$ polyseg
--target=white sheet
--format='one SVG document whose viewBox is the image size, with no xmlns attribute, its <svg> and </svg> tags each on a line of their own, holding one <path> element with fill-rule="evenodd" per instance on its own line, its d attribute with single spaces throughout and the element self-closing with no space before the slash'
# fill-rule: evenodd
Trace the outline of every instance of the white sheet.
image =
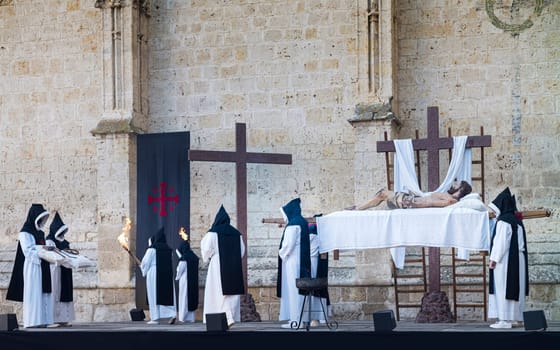
<svg viewBox="0 0 560 350">
<path fill-rule="evenodd" d="M 346 211 L 335 212 L 317 218 L 318 235 L 320 240 L 320 253 L 336 250 L 345 250 L 415 246 L 440 247 L 450 247 L 480 251 L 488 251 L 490 239 L 489 217 L 487 212 L 461 207 L 447 207 L 445 208 L 428 208 L 380 210 Z"/>
</svg>

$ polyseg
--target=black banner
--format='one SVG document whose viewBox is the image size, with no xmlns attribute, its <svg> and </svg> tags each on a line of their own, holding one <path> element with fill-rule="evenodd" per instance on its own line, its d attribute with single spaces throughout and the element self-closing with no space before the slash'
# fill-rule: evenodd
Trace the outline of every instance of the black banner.
<svg viewBox="0 0 560 350">
<path fill-rule="evenodd" d="M 190 137 L 189 132 L 177 132 L 173 133 L 145 134 L 137 136 L 137 209 L 136 232 L 136 249 L 137 255 L 141 260 L 148 246 L 148 239 L 157 233 L 160 228 L 164 227 L 167 243 L 173 250 L 179 247 L 182 240 L 178 233 L 182 226 L 189 233 L 190 221 L 190 176 L 188 156 L 188 152 L 190 145 Z M 140 270 L 136 269 L 136 307 L 147 309 L 147 303 L 145 279 L 142 275 Z M 177 263 L 177 256 L 173 253 L 173 265 L 175 270 Z"/>
</svg>

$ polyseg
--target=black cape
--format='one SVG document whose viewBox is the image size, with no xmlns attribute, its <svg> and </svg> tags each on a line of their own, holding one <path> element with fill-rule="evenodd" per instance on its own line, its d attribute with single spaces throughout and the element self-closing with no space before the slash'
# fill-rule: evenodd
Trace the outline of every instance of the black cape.
<svg viewBox="0 0 560 350">
<path fill-rule="evenodd" d="M 56 247 L 61 250 L 70 249 L 70 244 L 65 238 L 61 242 L 57 237 L 63 238 L 68 230 L 68 226 L 64 224 L 58 212 L 56 212 L 53 220 L 49 228 L 49 235 L 45 238 L 54 242 Z M 63 266 L 59 266 L 60 272 L 60 302 L 73 302 L 73 282 L 72 269 Z"/>
<path fill-rule="evenodd" d="M 24 283 L 23 268 L 25 257 L 19 241 L 18 242 L 15 259 L 6 297 L 7 300 L 23 302 L 23 291 Z M 32 204 L 31 208 L 29 209 L 27 218 L 20 232 L 26 232 L 34 236 L 37 245 L 45 245 L 45 233 L 37 228 L 40 219 L 46 220 L 49 214 L 42 204 Z M 51 282 L 50 267 L 48 262 L 41 260 L 42 282 L 42 289 L 43 293 L 51 293 Z"/>
<path fill-rule="evenodd" d="M 245 294 L 244 278 L 243 273 L 241 251 L 240 232 L 230 224 L 230 218 L 222 204 L 216 216 L 214 222 L 209 231 L 217 234 L 220 263 L 220 272 L 223 295 L 240 295 Z"/>
<path fill-rule="evenodd" d="M 187 307 L 188 311 L 193 311 L 198 308 L 199 300 L 199 278 L 198 274 L 199 270 L 199 258 L 192 250 L 188 241 L 183 241 L 178 249 L 177 249 L 180 255 L 179 261 L 187 261 L 187 292 L 188 296 Z"/>
</svg>

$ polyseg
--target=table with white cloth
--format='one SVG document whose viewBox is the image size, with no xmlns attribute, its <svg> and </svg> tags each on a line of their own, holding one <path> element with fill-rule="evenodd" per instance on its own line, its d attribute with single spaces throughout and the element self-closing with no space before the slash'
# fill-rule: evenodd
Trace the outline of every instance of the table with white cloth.
<svg viewBox="0 0 560 350">
<path fill-rule="evenodd" d="M 413 246 L 446 247 L 477 251 L 488 251 L 490 242 L 490 226 L 488 212 L 468 208 L 447 207 L 443 208 L 426 208 L 383 210 L 348 210 L 334 212 L 317 218 L 317 226 L 320 243 L 320 253 L 338 250 L 342 251 L 347 250 L 379 248 L 389 248 Z"/>
</svg>

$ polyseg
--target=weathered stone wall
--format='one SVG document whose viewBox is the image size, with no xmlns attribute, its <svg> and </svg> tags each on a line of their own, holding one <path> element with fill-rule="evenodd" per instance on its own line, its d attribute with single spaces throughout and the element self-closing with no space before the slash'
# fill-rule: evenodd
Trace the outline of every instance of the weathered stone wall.
<svg viewBox="0 0 560 350">
<path fill-rule="evenodd" d="M 560 319 L 558 199 L 560 88 L 559 79 L 560 5 L 553 1 L 514 2 L 470 0 L 459 3 L 435 2 L 383 1 L 380 16 L 379 90 L 368 88 L 367 1 L 190 1 L 151 1 L 146 32 L 124 31 L 122 110 L 113 110 L 112 75 L 109 55 L 111 35 L 107 10 L 95 7 L 96 1 L 0 1 L 0 148 L 0 222 L 4 223 L 0 240 L 0 297 L 4 301 L 19 231 L 31 202 L 42 202 L 50 211 L 58 210 L 70 228 L 68 238 L 73 246 L 98 262 L 97 267 L 75 272 L 76 306 L 78 321 L 127 320 L 134 303 L 134 272 L 129 257 L 117 244 L 122 217 L 135 214 L 135 128 L 127 129 L 139 113 L 143 132 L 191 131 L 191 149 L 234 150 L 236 121 L 246 123 L 248 151 L 292 154 L 293 165 L 248 165 L 248 282 L 261 319 L 277 319 L 278 301 L 274 294 L 278 246 L 283 229 L 260 220 L 280 216 L 279 208 L 294 197 L 301 197 L 304 216 L 331 212 L 367 198 L 386 183 L 385 158 L 375 150 L 385 131 L 392 138 L 413 137 L 416 129 L 425 137 L 427 105 L 440 107 L 440 133 L 479 135 L 481 125 L 493 140 L 486 152 L 486 200 L 490 200 L 506 186 L 512 187 L 522 210 L 548 208 L 554 212 L 551 218 L 527 220 L 531 287 L 528 309 L 545 309 L 549 319 Z M 338 261 L 330 257 L 330 292 L 335 318 L 368 318 L 372 311 L 392 307 L 394 300 L 389 256 L 386 250 L 341 252 Z M 235 172 L 233 164 L 197 162 L 191 163 L 191 237 L 195 251 L 221 203 L 226 207 L 235 225 Z M 101 121 L 128 117 L 127 128 L 103 130 Z M 141 65 L 132 44 L 145 41 L 148 49 Z M 21 312 L 19 303 L 2 302 L 0 312 Z M 443 288 L 450 295 L 447 267 L 443 266 Z M 130 31 L 134 12 L 124 12 Z M 148 80 L 139 74 L 134 63 L 148 72 Z M 510 26 L 530 17 L 532 25 Z M 463 317 L 481 318 L 474 309 Z M 203 284 L 206 266 L 201 265 L 200 278 Z M 391 116 L 383 107 L 392 105 Z"/>
</svg>

